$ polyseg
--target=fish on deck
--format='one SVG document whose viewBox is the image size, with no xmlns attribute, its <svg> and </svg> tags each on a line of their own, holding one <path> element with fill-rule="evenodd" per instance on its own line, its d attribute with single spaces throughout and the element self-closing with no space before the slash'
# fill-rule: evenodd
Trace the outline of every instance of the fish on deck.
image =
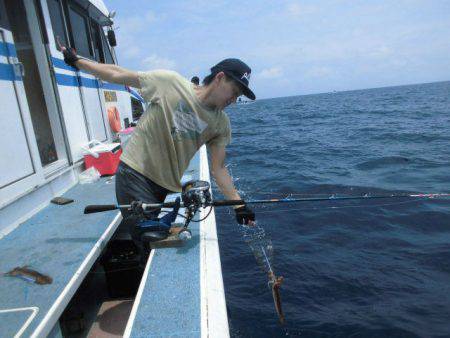
<svg viewBox="0 0 450 338">
<path fill-rule="evenodd" d="M 12 270 L 4 274 L 5 276 L 12 277 L 18 277 L 30 282 L 33 282 L 40 285 L 50 284 L 54 281 L 53 280 L 50 276 L 47 276 L 36 271 L 28 268 L 27 266 L 22 266 L 24 267 L 16 267 Z"/>
</svg>

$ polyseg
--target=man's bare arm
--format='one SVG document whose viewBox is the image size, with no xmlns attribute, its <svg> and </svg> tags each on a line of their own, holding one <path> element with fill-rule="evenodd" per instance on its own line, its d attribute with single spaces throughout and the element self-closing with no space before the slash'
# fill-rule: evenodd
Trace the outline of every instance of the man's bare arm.
<svg viewBox="0 0 450 338">
<path fill-rule="evenodd" d="M 234 186 L 232 178 L 225 166 L 225 162 L 226 152 L 224 146 L 220 146 L 210 145 L 208 148 L 210 153 L 211 167 L 211 173 L 215 180 L 218 186 L 225 197 L 230 200 L 239 200 L 241 199 L 237 191 Z M 238 205 L 233 208 L 239 207 Z"/>
<path fill-rule="evenodd" d="M 210 145 L 208 148 L 210 153 L 211 163 L 211 172 L 217 184 L 225 197 L 230 200 L 241 200 L 240 196 L 235 188 L 231 177 L 227 169 L 224 164 L 226 152 L 224 146 L 218 146 Z M 236 219 L 238 223 L 253 226 L 255 225 L 255 214 L 251 209 L 244 205 L 233 206 L 236 213 Z"/>
<path fill-rule="evenodd" d="M 75 48 L 68 48 L 61 43 L 59 37 L 57 37 L 57 43 L 59 50 L 63 53 L 66 64 L 86 71 L 94 75 L 102 80 L 118 84 L 121 84 L 137 88 L 141 88 L 139 80 L 138 73 L 112 64 L 104 64 L 82 58 L 76 54 Z"/>
<path fill-rule="evenodd" d="M 102 80 L 113 83 L 125 85 L 137 88 L 141 87 L 139 82 L 138 73 L 112 64 L 105 64 L 99 63 L 89 60 L 84 59 L 80 59 L 74 63 L 78 68 L 86 71 L 94 75 Z"/>
</svg>

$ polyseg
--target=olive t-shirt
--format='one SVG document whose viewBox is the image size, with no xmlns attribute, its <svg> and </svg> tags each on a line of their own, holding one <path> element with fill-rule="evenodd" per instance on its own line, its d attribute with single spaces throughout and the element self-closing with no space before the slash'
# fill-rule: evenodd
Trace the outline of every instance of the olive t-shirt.
<svg viewBox="0 0 450 338">
<path fill-rule="evenodd" d="M 181 191 L 181 185 L 180 180 L 190 161 L 200 147 L 204 144 L 225 146 L 231 142 L 231 130 L 229 118 L 222 110 L 210 110 L 201 103 L 195 93 L 193 84 L 176 72 L 163 70 L 156 70 L 148 72 L 139 72 L 139 78 L 143 98 L 150 104 L 146 112 L 141 118 L 121 157 L 122 161 L 135 170 L 166 189 L 177 192 Z"/>
</svg>

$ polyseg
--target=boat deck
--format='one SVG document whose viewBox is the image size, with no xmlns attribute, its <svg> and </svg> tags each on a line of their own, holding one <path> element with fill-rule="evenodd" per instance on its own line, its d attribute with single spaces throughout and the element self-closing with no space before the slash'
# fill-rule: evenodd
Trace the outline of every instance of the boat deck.
<svg viewBox="0 0 450 338">
<path fill-rule="evenodd" d="M 64 197 L 75 199 L 73 203 L 62 205 L 51 204 L 45 208 L 0 240 L 0 251 L 2 258 L 0 262 L 0 271 L 5 273 L 19 266 L 27 266 L 53 278 L 52 284 L 40 285 L 19 279 L 2 275 L 0 279 L 0 337 L 11 337 L 18 333 L 28 336 L 46 336 L 54 327 L 63 311 L 116 229 L 121 220 L 120 212 L 115 211 L 86 215 L 82 214 L 85 204 L 110 204 L 114 195 L 114 180 L 103 178 L 96 183 L 76 186 L 67 192 Z"/>
<path fill-rule="evenodd" d="M 120 212 L 114 211 L 84 215 L 83 210 L 86 204 L 110 204 L 114 202 L 114 179 L 101 178 L 97 183 L 76 186 L 63 195 L 75 201 L 64 206 L 51 204 L 0 240 L 0 272 L 7 272 L 18 266 L 27 266 L 53 278 L 53 284 L 39 285 L 17 278 L 0 275 L 0 337 L 7 337 L 18 335 L 38 337 L 61 336 L 58 319 L 121 222 Z M 190 223 L 193 238 L 182 247 L 152 250 L 127 325 L 125 336 L 136 337 L 169 336 L 197 337 L 202 336 L 228 337 L 229 333 L 214 212 L 206 220 L 199 223 Z M 192 160 L 183 180 L 198 179 L 210 180 L 205 147 L 203 147 Z M 169 195 L 168 200 L 174 199 L 177 195 Z M 203 210 L 199 216 L 205 215 Z"/>
</svg>

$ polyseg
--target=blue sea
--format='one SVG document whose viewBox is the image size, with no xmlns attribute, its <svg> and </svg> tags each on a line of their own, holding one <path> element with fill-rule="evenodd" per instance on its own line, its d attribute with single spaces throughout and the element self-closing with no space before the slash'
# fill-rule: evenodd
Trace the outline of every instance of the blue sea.
<svg viewBox="0 0 450 338">
<path fill-rule="evenodd" d="M 402 199 L 312 202 L 292 204 L 262 205 L 254 207 L 259 227 L 264 230 L 266 239 L 273 247 L 273 268 L 276 274 L 284 277 L 281 294 L 286 323 L 281 326 L 274 308 L 271 291 L 267 286 L 267 275 L 259 265 L 232 213 L 227 209 L 217 210 L 216 214 L 231 337 L 450 337 L 450 199 L 431 199 Z M 434 83 L 261 100 L 247 104 L 237 104 L 227 108 L 233 131 L 233 139 L 227 154 L 227 162 L 238 189 L 245 199 L 409 193 L 450 193 L 450 82 Z M 221 197 L 216 188 L 215 197 Z"/>
</svg>

